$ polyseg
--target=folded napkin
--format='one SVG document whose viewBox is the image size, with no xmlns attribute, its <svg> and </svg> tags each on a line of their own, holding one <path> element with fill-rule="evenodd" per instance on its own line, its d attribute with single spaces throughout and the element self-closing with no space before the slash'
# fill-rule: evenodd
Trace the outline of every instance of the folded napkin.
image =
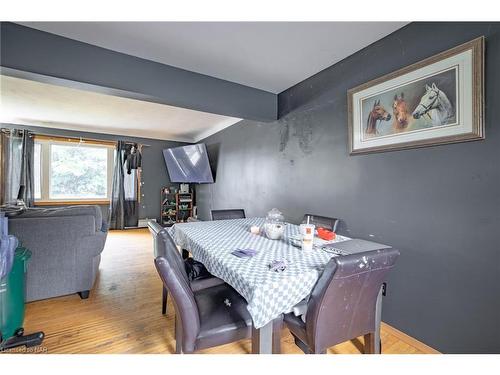
<svg viewBox="0 0 500 375">
<path fill-rule="evenodd" d="M 236 250 L 231 253 L 231 254 L 236 256 L 240 258 L 251 257 L 255 256 L 257 253 L 257 251 L 253 249 L 236 249 Z"/>
<path fill-rule="evenodd" d="M 285 260 L 273 260 L 275 261 L 271 262 L 268 266 L 270 270 L 277 272 L 281 272 L 287 269 L 287 264 Z"/>
</svg>

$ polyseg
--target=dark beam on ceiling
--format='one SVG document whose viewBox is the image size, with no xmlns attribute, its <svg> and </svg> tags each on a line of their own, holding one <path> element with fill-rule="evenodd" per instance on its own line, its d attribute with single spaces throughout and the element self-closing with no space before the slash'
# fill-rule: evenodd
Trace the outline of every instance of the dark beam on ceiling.
<svg viewBox="0 0 500 375">
<path fill-rule="evenodd" d="M 104 93 L 223 115 L 259 121 L 274 121 L 277 117 L 277 95 L 272 93 L 201 74 L 121 53 L 9 22 L 1 22 L 1 39 L 0 62 L 2 74 Z"/>
</svg>

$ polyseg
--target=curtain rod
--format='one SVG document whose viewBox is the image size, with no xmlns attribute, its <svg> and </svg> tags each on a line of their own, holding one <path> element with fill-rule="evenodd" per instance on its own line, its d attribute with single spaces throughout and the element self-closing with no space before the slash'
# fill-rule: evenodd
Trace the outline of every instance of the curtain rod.
<svg viewBox="0 0 500 375">
<path fill-rule="evenodd" d="M 70 136 L 66 136 L 51 134 L 43 134 L 41 133 L 39 134 L 27 129 L 14 129 L 16 130 L 23 131 L 27 131 L 30 136 L 41 136 L 57 138 L 64 139 L 74 139 L 82 141 L 89 140 L 87 141 L 104 142 L 117 143 L 117 141 L 115 140 L 107 140 L 92 138 L 84 137 Z M 152 147 L 148 144 L 143 144 L 139 142 L 125 141 L 124 142 L 125 144 L 130 145 L 139 144 L 143 147 Z M 5 133 L 10 133 L 12 129 L 8 128 L 1 128 L 1 131 Z"/>
<path fill-rule="evenodd" d="M 151 147 L 151 146 L 147 144 L 143 144 L 139 142 L 136 142 L 126 141 L 123 143 L 130 145 L 135 145 L 133 144 L 141 145 L 143 147 Z"/>
<path fill-rule="evenodd" d="M 12 129 L 13 131 L 14 129 L 6 128 L 2 128 L 1 127 L 0 132 L 8 134 L 10 134 Z M 15 130 L 23 132 L 25 131 L 29 133 L 28 134 L 29 136 L 33 136 L 36 134 L 31 131 L 26 129 L 16 129 Z"/>
</svg>

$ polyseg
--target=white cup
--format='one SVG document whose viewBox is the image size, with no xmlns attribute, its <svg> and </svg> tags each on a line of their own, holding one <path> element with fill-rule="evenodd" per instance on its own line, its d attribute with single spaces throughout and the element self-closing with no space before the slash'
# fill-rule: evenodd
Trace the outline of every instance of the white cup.
<svg viewBox="0 0 500 375">
<path fill-rule="evenodd" d="M 303 231 L 302 238 L 302 250 L 305 251 L 309 251 L 313 249 L 314 234 L 315 226 L 316 225 L 310 224 L 302 224 L 301 227 L 301 231 Z"/>
<path fill-rule="evenodd" d="M 305 224 L 300 224 L 299 229 L 301 235 L 304 236 L 306 233 L 306 228 L 312 228 L 311 232 L 314 237 L 315 229 L 315 225 L 313 224 L 307 224 L 303 223 Z"/>
</svg>

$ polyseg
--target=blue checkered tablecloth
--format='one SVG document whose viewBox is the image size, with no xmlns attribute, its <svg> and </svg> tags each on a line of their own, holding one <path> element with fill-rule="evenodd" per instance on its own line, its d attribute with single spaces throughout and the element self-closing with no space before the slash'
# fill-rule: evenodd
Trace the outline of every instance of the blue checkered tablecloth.
<svg viewBox="0 0 500 375">
<path fill-rule="evenodd" d="M 265 221 L 264 217 L 229 220 L 192 222 L 175 224 L 169 231 L 177 245 L 190 251 L 195 259 L 203 263 L 210 273 L 224 280 L 240 293 L 248 301 L 248 308 L 256 328 L 264 326 L 282 313 L 290 312 L 294 306 L 310 294 L 325 265 L 334 255 L 319 249 L 305 252 L 291 245 L 289 238 L 299 233 L 299 227 L 291 224 L 286 225 L 284 240 L 272 240 L 262 235 L 250 234 L 250 226 L 255 225 L 262 227 Z M 238 258 L 230 253 L 237 249 L 254 249 L 259 252 L 252 258 Z M 284 260 L 288 263 L 286 270 L 282 272 L 270 271 L 268 265 L 274 260 Z M 339 240 L 348 239 L 339 237 Z"/>
</svg>

